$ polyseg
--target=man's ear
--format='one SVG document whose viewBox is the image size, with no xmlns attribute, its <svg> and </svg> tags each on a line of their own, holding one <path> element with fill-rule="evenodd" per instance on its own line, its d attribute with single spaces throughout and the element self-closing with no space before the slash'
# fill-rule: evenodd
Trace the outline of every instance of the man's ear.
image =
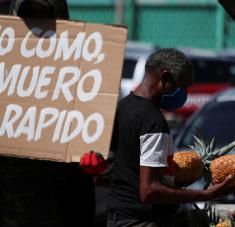
<svg viewBox="0 0 235 227">
<path fill-rule="evenodd" d="M 171 79 L 172 81 L 171 77 L 171 73 L 165 70 L 161 72 L 160 75 L 160 80 L 163 87 L 169 86 L 171 83 Z"/>
</svg>

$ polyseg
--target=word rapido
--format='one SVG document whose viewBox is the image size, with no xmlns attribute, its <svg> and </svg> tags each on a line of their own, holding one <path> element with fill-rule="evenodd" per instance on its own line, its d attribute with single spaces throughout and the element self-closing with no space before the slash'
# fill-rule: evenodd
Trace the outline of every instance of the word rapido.
<svg viewBox="0 0 235 227">
<path fill-rule="evenodd" d="M 103 45 L 103 40 L 102 35 L 98 32 L 93 32 L 89 36 L 84 32 L 78 33 L 72 42 L 67 30 L 61 33 L 57 39 L 55 32 L 51 30 L 47 31 L 34 27 L 22 38 L 18 49 L 21 58 L 28 59 L 32 58 L 45 59 L 53 57 L 53 61 L 66 62 L 68 59 L 74 61 L 74 65 L 67 65 L 58 69 L 58 66 L 39 66 L 36 62 L 30 65 L 14 64 L 7 68 L 5 61 L 0 61 L 0 95 L 4 93 L 8 96 L 15 95 L 20 98 L 32 97 L 39 101 L 49 97 L 51 102 L 59 100 L 62 95 L 67 102 L 71 102 L 75 99 L 81 102 L 90 102 L 97 96 L 102 84 L 102 73 L 99 69 L 94 67 L 105 59 L 105 54 L 101 52 Z M 97 141 L 103 133 L 104 127 L 104 118 L 101 113 L 96 112 L 92 114 L 85 119 L 83 113 L 77 110 L 63 110 L 61 111 L 54 107 L 46 107 L 39 110 L 37 106 L 30 106 L 26 110 L 18 104 L 7 104 L 0 128 L 0 137 L 5 135 L 9 138 L 16 138 L 22 135 L 26 135 L 27 141 L 37 141 L 41 139 L 43 130 L 53 125 L 55 126 L 54 132 L 52 136 L 52 142 L 66 143 L 77 137 L 80 133 L 84 142 L 88 144 Z M 15 40 L 15 32 L 13 28 L 9 27 L 2 29 L 0 25 L 0 56 L 6 56 L 14 50 Z M 89 72 L 82 73 L 77 63 L 80 59 L 93 64 L 93 68 Z M 93 85 L 88 91 L 84 89 L 84 85 L 88 79 L 92 79 Z M 35 34 L 40 36 L 34 46 L 30 42 L 30 37 Z M 96 130 L 90 134 L 88 128 L 91 123 L 96 124 Z M 72 86 L 76 86 L 76 95 L 71 90 Z M 36 115 L 39 113 L 38 121 L 36 123 Z M 76 121 L 76 127 L 70 128 Z M 16 122 L 20 119 L 20 123 L 16 126 Z M 51 88 L 52 84 L 54 86 L 51 93 Z"/>
</svg>

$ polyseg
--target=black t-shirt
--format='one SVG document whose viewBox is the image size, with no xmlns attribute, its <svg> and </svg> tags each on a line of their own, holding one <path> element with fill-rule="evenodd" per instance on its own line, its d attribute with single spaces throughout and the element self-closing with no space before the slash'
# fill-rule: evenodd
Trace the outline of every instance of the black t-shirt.
<svg viewBox="0 0 235 227">
<path fill-rule="evenodd" d="M 110 190 L 107 200 L 107 206 L 108 210 L 118 212 L 127 217 L 141 217 L 145 219 L 153 218 L 175 212 L 177 206 L 165 206 L 145 204 L 140 201 L 140 193 L 139 189 L 140 179 L 139 175 L 140 171 L 140 165 L 155 167 L 160 167 L 164 166 L 169 168 L 169 173 L 172 173 L 172 162 L 168 161 L 173 159 L 173 149 L 170 138 L 168 125 L 161 111 L 154 106 L 150 101 L 142 97 L 137 96 L 132 93 L 129 95 L 120 101 L 119 100 L 116 116 L 112 140 L 111 148 L 115 153 Z"/>
</svg>

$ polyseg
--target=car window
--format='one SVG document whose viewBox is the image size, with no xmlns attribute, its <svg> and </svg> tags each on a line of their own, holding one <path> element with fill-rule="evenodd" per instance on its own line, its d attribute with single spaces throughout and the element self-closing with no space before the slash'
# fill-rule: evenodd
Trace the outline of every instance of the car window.
<svg viewBox="0 0 235 227">
<path fill-rule="evenodd" d="M 134 72 L 137 62 L 137 60 L 133 59 L 125 59 L 124 62 L 122 74 L 122 78 L 128 79 L 132 79 Z"/>
<path fill-rule="evenodd" d="M 230 81 L 231 78 L 234 78 L 234 74 L 235 62 L 231 61 L 227 61 L 207 60 L 192 60 L 195 70 L 195 82 L 204 83 L 213 83 L 226 82 Z"/>
<path fill-rule="evenodd" d="M 229 101 L 227 102 L 216 102 L 212 103 L 200 113 L 196 116 L 193 122 L 185 132 L 178 147 L 186 147 L 193 144 L 193 136 L 196 132 L 195 129 L 198 129 L 201 134 L 210 142 L 215 136 L 216 140 L 216 147 L 221 147 L 230 143 L 235 140 L 235 110 L 235 101 Z"/>
</svg>

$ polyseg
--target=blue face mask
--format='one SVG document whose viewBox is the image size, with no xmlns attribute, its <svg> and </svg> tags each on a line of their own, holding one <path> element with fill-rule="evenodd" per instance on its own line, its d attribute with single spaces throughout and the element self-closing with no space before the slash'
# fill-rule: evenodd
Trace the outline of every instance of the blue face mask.
<svg viewBox="0 0 235 227">
<path fill-rule="evenodd" d="M 173 110 L 178 108 L 182 106 L 183 106 L 187 99 L 187 93 L 184 89 L 180 88 L 178 88 L 173 92 L 162 95 L 160 106 L 160 108 L 167 110 Z"/>
</svg>

